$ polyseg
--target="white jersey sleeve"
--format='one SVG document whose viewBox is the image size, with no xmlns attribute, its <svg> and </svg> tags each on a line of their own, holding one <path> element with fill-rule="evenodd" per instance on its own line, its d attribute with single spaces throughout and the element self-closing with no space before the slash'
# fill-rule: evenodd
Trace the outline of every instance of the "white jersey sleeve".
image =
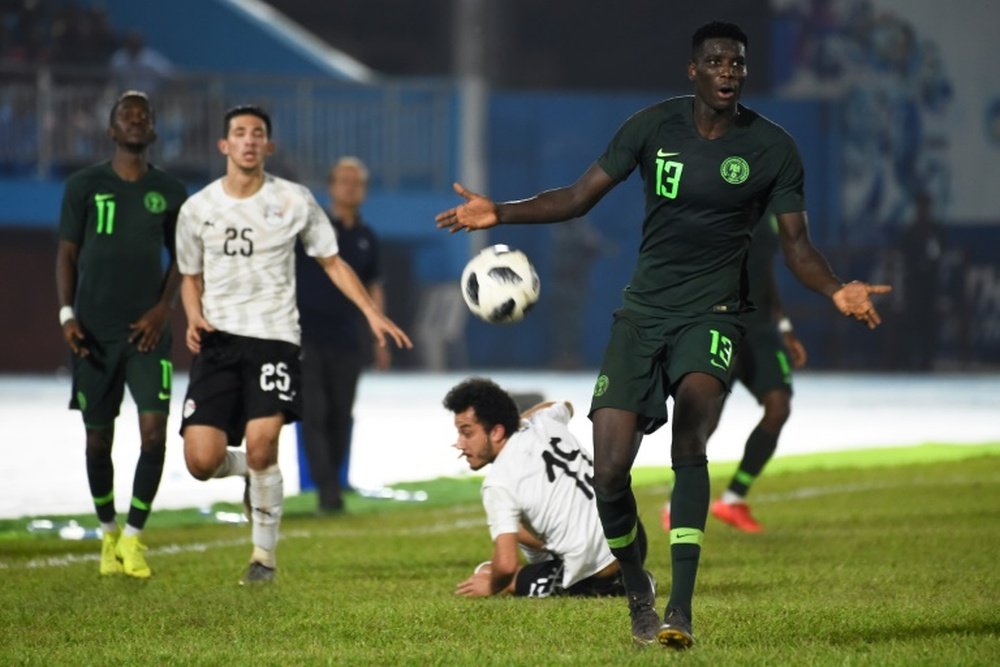
<svg viewBox="0 0 1000 667">
<path fill-rule="evenodd" d="M 518 532 L 521 515 L 516 500 L 507 489 L 499 486 L 485 486 L 482 490 L 482 500 L 487 516 L 491 539 L 495 541 L 499 535 Z"/>
<path fill-rule="evenodd" d="M 192 204 L 189 198 L 181 207 L 179 211 L 175 235 L 176 257 L 179 272 L 184 275 L 200 275 L 203 271 L 203 249 L 195 210 L 197 206 Z"/>
<path fill-rule="evenodd" d="M 338 254 L 339 250 L 336 234 L 332 233 L 333 229 L 331 222 L 311 193 L 304 188 L 306 199 L 306 224 L 299 236 L 306 254 L 311 257 L 324 258 Z"/>
</svg>

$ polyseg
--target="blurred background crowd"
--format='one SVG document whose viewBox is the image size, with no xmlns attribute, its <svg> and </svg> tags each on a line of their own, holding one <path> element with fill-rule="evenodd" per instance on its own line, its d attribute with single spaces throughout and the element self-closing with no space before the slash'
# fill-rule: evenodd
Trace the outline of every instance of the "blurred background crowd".
<svg viewBox="0 0 1000 667">
<path fill-rule="evenodd" d="M 777 272 L 787 311 L 809 350 L 812 369 L 923 371 L 1000 369 L 1000 189 L 994 185 L 1000 156 L 1000 74 L 982 54 L 1000 17 L 1000 5 L 966 0 L 732 0 L 680 4 L 628 0 L 591 7 L 567 0 L 441 0 L 317 3 L 306 0 L 0 0 L 0 303 L 8 323 L 0 332 L 0 372 L 51 373 L 66 364 L 53 285 L 55 237 L 63 179 L 73 170 L 108 157 L 107 112 L 115 95 L 129 87 L 148 91 L 157 109 L 158 140 L 152 158 L 196 189 L 221 174 L 223 164 L 215 149 L 224 109 L 238 102 L 260 103 L 273 112 L 278 150 L 268 170 L 310 185 L 323 204 L 327 170 L 341 155 L 358 155 L 371 169 L 365 218 L 381 237 L 388 313 L 414 335 L 417 349 L 394 360 L 396 369 L 525 368 L 585 369 L 597 366 L 610 316 L 628 279 L 643 217 L 636 176 L 613 192 L 584 219 L 540 231 L 499 228 L 480 238 L 446 235 L 434 229 L 433 214 L 456 202 L 449 185 L 456 179 L 501 200 L 568 183 L 599 155 L 620 123 L 636 109 L 668 96 L 691 92 L 686 76 L 690 33 L 705 20 L 722 19 L 738 22 L 750 36 L 748 85 L 743 102 L 779 122 L 796 138 L 806 166 L 811 233 L 839 273 L 897 286 L 881 305 L 886 325 L 872 338 L 835 314 L 826 301 L 801 289 L 783 268 Z M 475 244 L 503 242 L 527 251 L 542 277 L 542 301 L 516 330 L 492 327 L 468 318 L 458 292 L 458 277 Z M 178 345 L 178 367 L 189 359 Z"/>
</svg>

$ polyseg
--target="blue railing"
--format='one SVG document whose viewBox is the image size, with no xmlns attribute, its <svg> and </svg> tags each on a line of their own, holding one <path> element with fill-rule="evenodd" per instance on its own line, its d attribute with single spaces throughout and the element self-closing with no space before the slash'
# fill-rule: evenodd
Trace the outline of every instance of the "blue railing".
<svg viewBox="0 0 1000 667">
<path fill-rule="evenodd" d="M 151 96 L 157 111 L 158 140 L 151 157 L 164 167 L 194 180 L 205 180 L 221 173 L 222 161 L 216 148 L 225 109 L 237 103 L 262 104 L 272 114 L 278 151 L 270 168 L 311 185 L 320 185 L 330 164 L 345 153 L 362 157 L 370 167 L 372 186 L 383 191 L 446 189 L 455 176 L 456 106 L 453 84 L 432 80 L 382 81 L 377 85 L 356 84 L 319 77 L 266 75 L 187 75 L 173 78 Z M 107 158 L 110 148 L 105 134 L 110 107 L 118 92 L 103 71 L 44 68 L 37 71 L 0 67 L 0 176 L 57 178 L 81 166 Z"/>
</svg>

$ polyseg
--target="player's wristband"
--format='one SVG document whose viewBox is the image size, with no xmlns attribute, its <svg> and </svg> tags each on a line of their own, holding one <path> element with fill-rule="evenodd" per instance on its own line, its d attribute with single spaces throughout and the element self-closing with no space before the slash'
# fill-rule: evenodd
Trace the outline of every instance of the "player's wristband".
<svg viewBox="0 0 1000 667">
<path fill-rule="evenodd" d="M 75 314 L 72 306 L 67 305 L 61 307 L 59 311 L 59 320 L 61 325 L 64 326 L 69 321 L 75 319 Z"/>
<path fill-rule="evenodd" d="M 789 333 L 793 331 L 793 327 L 791 321 L 786 317 L 784 317 L 779 320 L 777 327 L 780 333 Z"/>
</svg>

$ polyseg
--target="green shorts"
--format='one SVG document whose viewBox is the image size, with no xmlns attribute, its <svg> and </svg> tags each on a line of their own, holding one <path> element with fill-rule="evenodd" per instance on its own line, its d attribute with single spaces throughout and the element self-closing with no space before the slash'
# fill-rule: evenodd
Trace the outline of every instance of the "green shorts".
<svg viewBox="0 0 1000 667">
<path fill-rule="evenodd" d="M 771 391 L 780 389 L 792 393 L 792 376 L 790 363 L 780 334 L 772 323 L 760 324 L 750 324 L 747 328 L 747 333 L 737 349 L 733 366 L 733 374 L 758 400 Z"/>
<path fill-rule="evenodd" d="M 666 401 L 684 375 L 693 372 L 703 372 L 718 378 L 729 389 L 732 379 L 732 353 L 743 336 L 744 328 L 737 315 L 710 314 L 693 316 L 654 317 L 622 309 L 615 312 L 611 333 L 594 391 L 590 413 L 599 408 L 608 407 L 634 412 L 639 415 L 639 426 L 646 433 L 652 433 L 667 422 Z"/>
<path fill-rule="evenodd" d="M 100 341 L 89 340 L 90 354 L 86 357 L 72 356 L 73 386 L 69 408 L 80 410 L 86 427 L 103 428 L 111 426 L 118 415 L 126 384 L 140 413 L 157 412 L 169 415 L 173 369 L 169 357 L 172 344 L 171 332 L 166 330 L 156 348 L 148 352 L 139 352 L 135 344 L 126 340 Z"/>
</svg>

